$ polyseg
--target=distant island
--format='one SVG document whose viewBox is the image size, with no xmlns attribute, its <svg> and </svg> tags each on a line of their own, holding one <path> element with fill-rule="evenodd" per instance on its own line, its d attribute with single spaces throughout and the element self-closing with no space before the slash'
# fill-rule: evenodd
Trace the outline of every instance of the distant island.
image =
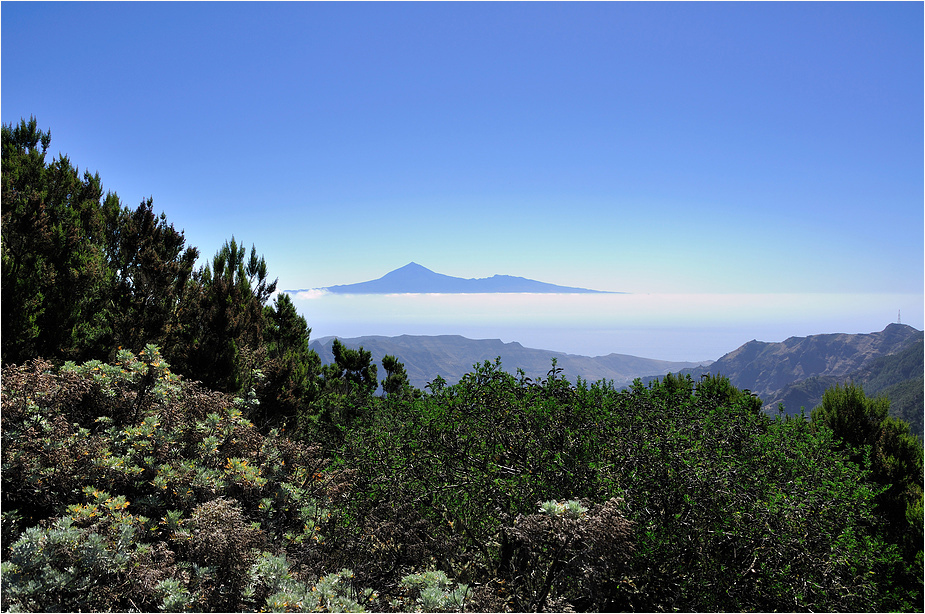
<svg viewBox="0 0 925 614">
<path fill-rule="evenodd" d="M 318 289 L 339 294 L 411 294 L 444 293 L 450 294 L 475 293 L 605 293 L 621 294 L 623 293 L 562 286 L 510 275 L 495 275 L 489 278 L 467 279 L 440 274 L 416 263 L 412 262 L 377 279 L 364 282 L 326 287 Z M 289 292 L 298 292 L 301 290 L 290 290 Z"/>
</svg>

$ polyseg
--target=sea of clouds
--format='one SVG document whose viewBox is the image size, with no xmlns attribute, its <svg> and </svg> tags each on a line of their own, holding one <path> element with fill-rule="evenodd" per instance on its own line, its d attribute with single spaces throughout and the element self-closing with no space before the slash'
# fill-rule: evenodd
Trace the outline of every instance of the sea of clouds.
<svg viewBox="0 0 925 614">
<path fill-rule="evenodd" d="M 908 294 L 426 294 L 356 295 L 329 293 L 319 289 L 290 293 L 291 298 L 312 329 L 312 339 L 335 335 L 343 337 L 370 335 L 426 335 L 457 334 L 472 338 L 498 338 L 506 342 L 518 341 L 525 346 L 590 356 L 618 353 L 667 360 L 713 360 L 753 339 L 777 343 L 789 337 L 826 333 L 867 333 L 881 330 L 901 316 L 902 322 L 923 329 L 923 295 Z"/>
</svg>

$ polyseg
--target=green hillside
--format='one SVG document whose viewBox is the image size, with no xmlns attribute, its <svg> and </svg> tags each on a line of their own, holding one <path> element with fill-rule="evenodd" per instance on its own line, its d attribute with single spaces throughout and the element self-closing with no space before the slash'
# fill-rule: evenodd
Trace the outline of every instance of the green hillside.
<svg viewBox="0 0 925 614">
<path fill-rule="evenodd" d="M 771 399 L 769 404 L 775 406 L 781 402 L 791 414 L 797 408 L 803 407 L 808 412 L 820 404 L 825 390 L 837 384 L 852 382 L 862 386 L 869 396 L 883 396 L 890 400 L 890 415 L 908 422 L 912 432 L 923 438 L 923 414 L 925 410 L 923 395 L 925 388 L 925 361 L 923 357 L 923 340 L 910 342 L 907 348 L 894 354 L 879 357 L 874 359 L 862 369 L 840 376 L 812 377 L 787 387 Z"/>
<path fill-rule="evenodd" d="M 361 346 L 370 351 L 375 362 L 380 362 L 385 355 L 393 355 L 404 363 L 410 383 L 420 389 L 439 376 L 451 383 L 456 383 L 477 364 L 500 357 L 506 370 L 513 374 L 522 371 L 530 378 L 541 378 L 548 371 L 551 359 L 556 359 L 566 378 L 574 383 L 579 378 L 589 381 L 610 380 L 618 387 L 627 387 L 635 378 L 653 375 L 662 375 L 707 363 L 665 361 L 620 354 L 591 357 L 526 347 L 516 342 L 505 343 L 498 339 L 470 339 L 456 335 L 421 336 L 404 335 L 395 337 L 373 336 L 339 339 L 345 346 L 356 349 Z M 312 341 L 310 347 L 320 355 L 323 364 L 334 362 L 331 352 L 333 337 Z"/>
</svg>

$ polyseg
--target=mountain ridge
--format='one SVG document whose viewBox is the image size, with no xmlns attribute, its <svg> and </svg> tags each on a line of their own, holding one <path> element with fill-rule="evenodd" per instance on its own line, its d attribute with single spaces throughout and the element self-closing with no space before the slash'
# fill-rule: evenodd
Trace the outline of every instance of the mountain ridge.
<svg viewBox="0 0 925 614">
<path fill-rule="evenodd" d="M 558 285 L 525 278 L 507 275 L 496 275 L 486 278 L 473 278 L 469 279 L 451 276 L 435 272 L 415 262 L 411 262 L 376 279 L 363 282 L 330 286 L 316 289 L 338 294 L 427 294 L 431 293 L 454 294 L 503 293 L 589 293 L 612 294 L 619 293 Z M 285 292 L 298 292 L 302 290 L 288 290 Z"/>
<path fill-rule="evenodd" d="M 923 338 L 913 341 L 897 352 L 877 357 L 865 363 L 860 369 L 839 377 L 831 375 L 818 375 L 794 382 L 778 392 L 775 396 L 766 400 L 766 406 L 770 409 L 776 408 L 779 403 L 784 406 L 786 413 L 795 414 L 798 408 L 808 413 L 819 404 L 826 389 L 849 382 L 861 385 L 867 395 L 872 397 L 885 396 L 890 400 L 890 415 L 903 419 L 910 424 L 910 430 L 921 438 L 923 434 L 923 407 L 925 403 L 925 346 Z"/>
<path fill-rule="evenodd" d="M 372 353 L 373 362 L 380 363 L 385 354 L 393 355 L 404 364 L 412 385 L 422 389 L 439 375 L 452 384 L 478 364 L 501 357 L 502 367 L 511 374 L 522 368 L 527 376 L 537 380 L 547 374 L 555 358 L 565 377 L 573 382 L 579 377 L 587 381 L 610 380 L 616 387 L 628 387 L 637 377 L 645 383 L 670 372 L 695 378 L 709 373 L 727 376 L 735 387 L 749 390 L 761 398 L 766 412 L 775 414 L 778 403 L 783 403 L 786 414 L 799 415 L 802 406 L 808 412 L 818 405 L 825 388 L 851 381 L 862 384 L 869 394 L 885 394 L 891 401 L 891 414 L 910 422 L 915 433 L 922 436 L 923 374 L 923 332 L 907 325 L 890 324 L 883 331 L 868 333 L 831 333 L 789 338 L 781 342 L 750 341 L 715 361 L 666 361 L 613 353 L 594 357 L 524 347 L 520 342 L 504 342 L 499 339 L 471 339 L 458 335 L 419 336 L 415 335 L 343 337 L 329 336 L 312 341 L 311 346 L 326 365 L 333 361 L 331 349 L 335 337 L 351 349 L 361 346 Z"/>
<path fill-rule="evenodd" d="M 601 356 L 591 357 L 526 347 L 518 342 L 504 342 L 499 339 L 471 339 L 458 335 L 437 335 L 433 336 L 403 335 L 392 337 L 373 335 L 349 338 L 329 336 L 312 341 L 310 345 L 321 357 L 324 365 L 333 362 L 331 348 L 336 337 L 348 348 L 361 347 L 371 352 L 373 361 L 379 363 L 386 354 L 393 355 L 404 364 L 412 385 L 421 389 L 439 375 L 450 383 L 455 383 L 476 364 L 501 358 L 503 368 L 512 373 L 522 368 L 527 376 L 533 378 L 544 377 L 552 366 L 551 361 L 555 358 L 564 375 L 574 383 L 576 376 L 588 381 L 611 380 L 618 386 L 628 385 L 637 377 L 657 375 L 705 364 L 711 361 L 666 361 L 613 353 Z"/>
<path fill-rule="evenodd" d="M 830 333 L 788 338 L 781 342 L 750 341 L 721 357 L 708 366 L 682 370 L 680 374 L 697 378 L 708 373 L 727 376 L 735 387 L 748 390 L 762 398 L 766 412 L 776 410 L 778 403 L 783 403 L 786 414 L 799 414 L 802 406 L 808 412 L 820 402 L 823 388 L 857 379 L 861 381 L 868 368 L 880 359 L 901 353 L 923 338 L 923 332 L 907 325 L 892 323 L 880 331 L 868 333 Z"/>
</svg>

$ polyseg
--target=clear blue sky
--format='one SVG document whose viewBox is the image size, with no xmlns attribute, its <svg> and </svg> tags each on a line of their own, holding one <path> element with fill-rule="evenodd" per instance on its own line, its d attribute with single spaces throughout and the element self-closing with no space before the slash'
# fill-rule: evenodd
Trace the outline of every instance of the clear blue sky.
<svg viewBox="0 0 925 614">
<path fill-rule="evenodd" d="M 413 260 L 444 274 L 473 278 L 507 273 L 559 284 L 629 292 L 822 292 L 923 293 L 923 3 L 513 3 L 2 3 L 2 122 L 33 116 L 52 133 L 52 151 L 95 173 L 132 208 L 146 196 L 209 258 L 232 235 L 263 252 L 281 288 L 309 288 L 374 279 Z"/>
</svg>

